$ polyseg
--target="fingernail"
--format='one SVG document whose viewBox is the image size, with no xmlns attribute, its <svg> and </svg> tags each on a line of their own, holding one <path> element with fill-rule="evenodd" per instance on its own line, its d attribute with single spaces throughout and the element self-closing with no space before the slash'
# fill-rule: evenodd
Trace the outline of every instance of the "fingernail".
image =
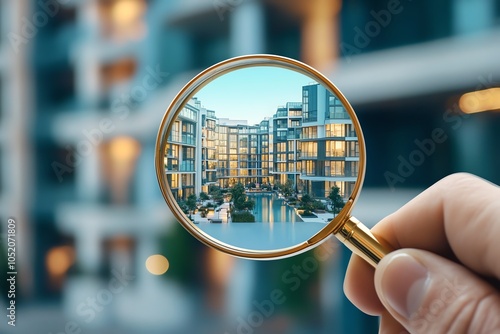
<svg viewBox="0 0 500 334">
<path fill-rule="evenodd" d="M 418 311 L 427 288 L 428 278 L 428 270 L 419 262 L 411 256 L 407 254 L 396 254 L 386 266 L 381 278 L 380 286 L 382 294 L 389 306 L 405 318 L 410 319 L 413 314 Z"/>
</svg>

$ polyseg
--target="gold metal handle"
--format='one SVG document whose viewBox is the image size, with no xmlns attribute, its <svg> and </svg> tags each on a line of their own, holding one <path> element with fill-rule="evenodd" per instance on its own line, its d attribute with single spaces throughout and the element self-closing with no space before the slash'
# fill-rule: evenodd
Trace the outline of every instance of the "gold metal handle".
<svg viewBox="0 0 500 334">
<path fill-rule="evenodd" d="M 391 251 L 382 245 L 373 235 L 367 227 L 354 217 L 349 217 L 343 225 L 335 234 L 338 239 L 346 245 L 349 249 L 375 267 L 382 258 Z"/>
</svg>

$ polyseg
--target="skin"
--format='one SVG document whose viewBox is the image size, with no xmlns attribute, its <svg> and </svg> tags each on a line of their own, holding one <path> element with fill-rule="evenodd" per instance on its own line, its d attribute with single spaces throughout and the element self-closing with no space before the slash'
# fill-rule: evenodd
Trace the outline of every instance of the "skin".
<svg viewBox="0 0 500 334">
<path fill-rule="evenodd" d="M 380 221 L 372 230 L 373 234 L 397 250 L 384 257 L 375 270 L 355 254 L 350 261 L 344 283 L 345 294 L 359 309 L 367 314 L 381 316 L 380 333 L 500 333 L 500 188 L 473 175 L 460 173 L 449 176 L 441 180 L 394 213 Z M 419 285 L 411 285 L 416 276 L 407 264 L 412 262 L 416 272 L 424 276 Z"/>
</svg>

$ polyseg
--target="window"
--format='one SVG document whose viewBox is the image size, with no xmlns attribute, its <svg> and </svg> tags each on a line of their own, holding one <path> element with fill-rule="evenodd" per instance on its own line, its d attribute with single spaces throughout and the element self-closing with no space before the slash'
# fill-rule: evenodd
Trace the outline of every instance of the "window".
<svg viewBox="0 0 500 334">
<path fill-rule="evenodd" d="M 359 157 L 359 142 L 357 141 L 351 141 L 347 142 L 347 147 L 348 153 L 347 151 L 347 156 L 352 157 Z"/>
<path fill-rule="evenodd" d="M 179 156 L 179 146 L 174 144 L 167 143 L 166 148 L 166 155 L 167 157 L 178 158 Z"/>
<path fill-rule="evenodd" d="M 169 141 L 180 142 L 181 142 L 180 128 L 181 122 L 179 121 L 175 121 L 172 127 L 169 137 Z"/>
<path fill-rule="evenodd" d="M 315 175 L 316 163 L 316 161 L 306 160 L 308 161 L 304 161 L 301 163 L 302 167 L 302 173 L 306 175 Z"/>
<path fill-rule="evenodd" d="M 346 146 L 346 142 L 342 141 L 326 141 L 326 156 L 329 157 L 341 157 L 345 156 L 346 152 L 345 150 Z"/>
<path fill-rule="evenodd" d="M 197 120 L 197 111 L 191 109 L 185 106 L 179 114 L 179 116 L 193 121 L 196 122 Z"/>
<path fill-rule="evenodd" d="M 325 168 L 324 172 L 325 176 L 344 176 L 344 161 L 325 161 Z"/>
<path fill-rule="evenodd" d="M 171 188 L 178 188 L 179 186 L 179 175 L 177 174 L 169 174 L 167 177 L 168 181 L 169 179 L 169 184 Z"/>
<path fill-rule="evenodd" d="M 211 149 L 209 149 L 207 155 L 208 159 L 211 160 L 215 160 L 216 158 L 215 150 Z"/>
<path fill-rule="evenodd" d="M 183 187 L 190 187 L 194 186 L 194 174 L 182 174 L 182 183 Z"/>
<path fill-rule="evenodd" d="M 276 157 L 276 161 L 286 161 L 286 154 L 277 154 Z"/>
<path fill-rule="evenodd" d="M 287 120 L 285 119 L 278 119 L 280 120 L 276 120 L 276 122 L 275 127 L 278 128 L 287 128 Z"/>
<path fill-rule="evenodd" d="M 183 147 L 183 158 L 184 160 L 188 159 L 190 160 L 194 160 L 194 155 L 195 149 L 192 147 Z"/>
<path fill-rule="evenodd" d="M 304 158 L 316 158 L 317 156 L 317 142 L 302 142 L 301 145 L 301 157 Z"/>
<path fill-rule="evenodd" d="M 302 132 L 301 137 L 303 139 L 308 139 L 317 138 L 317 127 L 315 126 L 311 126 L 313 127 L 306 127 L 302 128 Z"/>
<path fill-rule="evenodd" d="M 194 160 L 183 160 L 181 164 L 181 171 L 184 172 L 193 172 L 195 171 L 194 166 Z"/>
<path fill-rule="evenodd" d="M 358 171 L 359 163 L 354 161 L 325 161 L 325 176 L 335 176 L 355 177 L 358 175 Z"/>
<path fill-rule="evenodd" d="M 195 137 L 196 135 L 195 124 L 188 122 L 183 122 L 182 125 L 182 143 L 186 144 L 195 145 Z"/>
<path fill-rule="evenodd" d="M 319 85 L 315 84 L 317 85 L 303 86 L 302 102 L 302 106 L 303 122 L 313 122 L 317 121 L 317 95 L 316 93 Z"/>
<path fill-rule="evenodd" d="M 287 139 L 287 130 L 279 130 L 281 131 L 277 131 L 276 140 L 278 141 L 282 141 Z"/>
<path fill-rule="evenodd" d="M 285 172 L 287 171 L 286 167 L 286 163 L 282 162 L 283 163 L 276 163 L 276 172 Z"/>
<path fill-rule="evenodd" d="M 301 117 L 302 115 L 302 109 L 296 108 L 297 109 L 293 108 L 295 109 L 290 109 L 288 113 L 289 115 L 289 117 Z"/>
<path fill-rule="evenodd" d="M 206 127 L 211 130 L 215 129 L 215 125 L 216 125 L 215 121 L 213 120 L 208 119 L 206 123 Z"/>
<path fill-rule="evenodd" d="M 341 102 L 337 97 L 328 92 L 327 94 L 328 104 L 328 109 L 326 112 L 326 119 L 349 119 L 349 116 Z"/>
</svg>

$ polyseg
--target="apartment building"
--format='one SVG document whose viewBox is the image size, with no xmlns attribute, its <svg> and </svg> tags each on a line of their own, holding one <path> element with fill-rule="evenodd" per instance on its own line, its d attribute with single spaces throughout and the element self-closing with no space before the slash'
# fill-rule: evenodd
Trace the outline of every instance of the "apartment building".
<svg viewBox="0 0 500 334">
<path fill-rule="evenodd" d="M 301 134 L 299 143 L 300 149 L 299 160 L 301 164 L 300 177 L 305 192 L 317 197 L 327 197 L 331 188 L 335 186 L 340 187 L 340 193 L 347 196 L 351 193 L 358 175 L 359 165 L 359 145 L 352 121 L 339 99 L 321 85 L 316 84 L 303 87 L 302 94 L 303 102 Z"/>
<path fill-rule="evenodd" d="M 335 186 L 339 187 L 343 196 L 348 197 L 352 190 L 358 174 L 359 162 L 359 147 L 356 134 L 350 117 L 338 98 L 320 84 L 314 84 L 301 87 L 303 102 L 290 102 L 278 107 L 274 115 L 250 126 L 246 120 L 217 119 L 217 111 L 211 111 L 201 107 L 201 102 L 195 97 L 183 108 L 174 122 L 168 138 L 165 156 L 165 172 L 175 198 L 184 201 L 191 193 L 198 195 L 200 191 L 208 191 L 208 185 L 215 184 L 226 189 L 237 183 L 261 185 L 266 184 L 283 184 L 290 180 L 298 193 L 307 193 L 320 198 L 327 197 L 331 188 Z"/>
</svg>

